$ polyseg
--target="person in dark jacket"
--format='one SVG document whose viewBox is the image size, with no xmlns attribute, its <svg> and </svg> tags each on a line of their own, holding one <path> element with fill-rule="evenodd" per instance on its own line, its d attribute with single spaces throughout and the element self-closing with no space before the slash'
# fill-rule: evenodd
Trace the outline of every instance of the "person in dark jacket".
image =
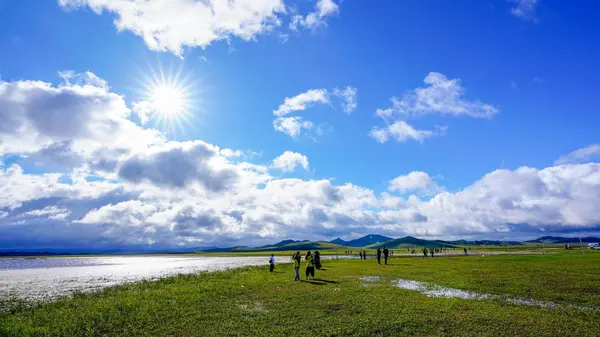
<svg viewBox="0 0 600 337">
<path fill-rule="evenodd" d="M 381 255 L 382 253 L 381 248 L 378 248 L 376 253 L 378 265 L 379 264 L 381 263 Z"/>
<path fill-rule="evenodd" d="M 305 274 L 306 276 L 306 280 L 308 280 L 310 275 L 311 276 L 313 280 L 315 276 L 314 262 L 314 258 L 310 251 L 308 251 L 305 258 L 306 262 L 306 270 Z"/>
<path fill-rule="evenodd" d="M 423 257 L 426 258 L 427 258 L 428 252 L 427 248 L 423 248 L 422 251 L 423 253 Z"/>
<path fill-rule="evenodd" d="M 389 253 L 389 250 L 385 247 L 384 246 L 383 252 L 385 264 L 387 265 Z"/>
<path fill-rule="evenodd" d="M 314 260 L 315 268 L 318 270 L 320 270 L 322 266 L 320 258 L 320 252 L 317 250 L 315 250 L 314 255 Z"/>
</svg>

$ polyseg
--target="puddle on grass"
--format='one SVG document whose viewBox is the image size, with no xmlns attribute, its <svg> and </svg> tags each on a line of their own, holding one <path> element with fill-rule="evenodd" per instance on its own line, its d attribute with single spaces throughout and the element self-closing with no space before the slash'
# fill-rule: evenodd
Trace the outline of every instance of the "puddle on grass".
<svg viewBox="0 0 600 337">
<path fill-rule="evenodd" d="M 379 281 L 382 279 L 378 276 L 364 276 L 360 277 L 360 280 L 370 282 L 374 282 Z"/>
<path fill-rule="evenodd" d="M 258 312 L 267 311 L 264 307 L 261 302 L 256 301 L 255 303 L 251 304 L 240 304 L 238 305 L 240 309 L 247 310 L 245 311 Z"/>
<path fill-rule="evenodd" d="M 458 289 L 443 287 L 429 283 L 411 280 L 398 279 L 392 282 L 398 287 L 409 290 L 417 291 L 430 297 L 455 298 L 474 300 L 498 300 L 517 305 L 522 305 L 553 309 L 558 308 L 567 308 L 581 310 L 585 310 L 600 311 L 600 308 L 571 305 L 563 305 L 553 302 L 522 298 L 508 298 L 504 296 L 487 294 L 482 294 Z"/>
</svg>

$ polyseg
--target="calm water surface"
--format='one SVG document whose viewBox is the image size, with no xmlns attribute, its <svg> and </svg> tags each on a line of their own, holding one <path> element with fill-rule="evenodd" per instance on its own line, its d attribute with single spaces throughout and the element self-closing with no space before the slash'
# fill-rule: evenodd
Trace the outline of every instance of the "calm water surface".
<svg viewBox="0 0 600 337">
<path fill-rule="evenodd" d="M 78 291 L 90 291 L 114 285 L 148 279 L 156 279 L 172 275 L 187 273 L 196 273 L 202 271 L 215 271 L 238 267 L 258 265 L 266 265 L 269 257 L 131 257 L 77 257 L 55 258 L 0 258 L 0 297 L 16 296 L 36 301 L 49 300 Z M 285 258 L 281 257 L 278 261 L 283 262 Z"/>
</svg>

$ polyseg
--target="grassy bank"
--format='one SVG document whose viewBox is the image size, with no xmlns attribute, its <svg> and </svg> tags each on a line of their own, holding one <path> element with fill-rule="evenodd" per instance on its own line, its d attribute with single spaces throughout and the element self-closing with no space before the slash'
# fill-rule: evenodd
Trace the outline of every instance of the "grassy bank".
<svg viewBox="0 0 600 337">
<path fill-rule="evenodd" d="M 31 308 L 20 308 L 0 317 L 0 335 L 13 336 L 43 335 L 146 336 L 164 335 L 181 336 L 315 336 L 476 335 L 597 336 L 600 329 L 600 312 L 575 310 L 566 306 L 570 304 L 600 308 L 600 254 L 595 252 L 584 255 L 563 254 L 519 256 L 449 257 L 431 259 L 395 258 L 386 266 L 376 265 L 374 260 L 350 260 L 324 261 L 326 270 L 317 272 L 317 280 L 313 282 L 293 282 L 291 265 L 279 265 L 274 273 L 268 273 L 266 267 L 245 268 L 223 272 L 172 277 L 153 282 L 144 282 L 115 287 L 91 294 L 84 294 Z M 560 308 L 550 309 L 508 304 L 498 300 L 471 300 L 428 297 L 415 291 L 396 288 L 391 281 L 400 278 L 432 282 L 440 285 L 478 292 L 551 301 L 564 305 Z M 381 276 L 379 281 L 365 283 L 360 276 Z"/>
</svg>

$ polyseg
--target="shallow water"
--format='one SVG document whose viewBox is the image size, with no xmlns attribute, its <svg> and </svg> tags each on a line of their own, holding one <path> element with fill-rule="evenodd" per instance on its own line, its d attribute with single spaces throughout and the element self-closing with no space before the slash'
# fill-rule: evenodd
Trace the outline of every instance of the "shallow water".
<svg viewBox="0 0 600 337">
<path fill-rule="evenodd" d="M 106 257 L 76 257 L 54 258 L 12 258 L 0 259 L 0 298 L 14 296 L 35 301 L 50 300 L 80 291 L 91 291 L 119 284 L 144 280 L 151 280 L 178 274 L 196 273 L 202 271 L 216 271 L 245 266 L 264 265 L 268 264 L 268 256 L 256 257 L 225 257 L 143 256 L 108 256 Z M 276 263 L 288 262 L 288 258 L 276 257 Z M 323 261 L 330 257 L 322 256 Z"/>
<path fill-rule="evenodd" d="M 457 298 L 473 300 L 497 300 L 517 305 L 524 305 L 545 308 L 569 308 L 581 310 L 589 310 L 598 311 L 600 308 L 579 306 L 567 304 L 563 305 L 554 302 L 537 300 L 524 298 L 510 298 L 505 296 L 477 293 L 458 289 L 443 287 L 429 283 L 411 280 L 398 279 L 393 281 L 397 287 L 409 290 L 417 291 L 430 297 Z"/>
</svg>

